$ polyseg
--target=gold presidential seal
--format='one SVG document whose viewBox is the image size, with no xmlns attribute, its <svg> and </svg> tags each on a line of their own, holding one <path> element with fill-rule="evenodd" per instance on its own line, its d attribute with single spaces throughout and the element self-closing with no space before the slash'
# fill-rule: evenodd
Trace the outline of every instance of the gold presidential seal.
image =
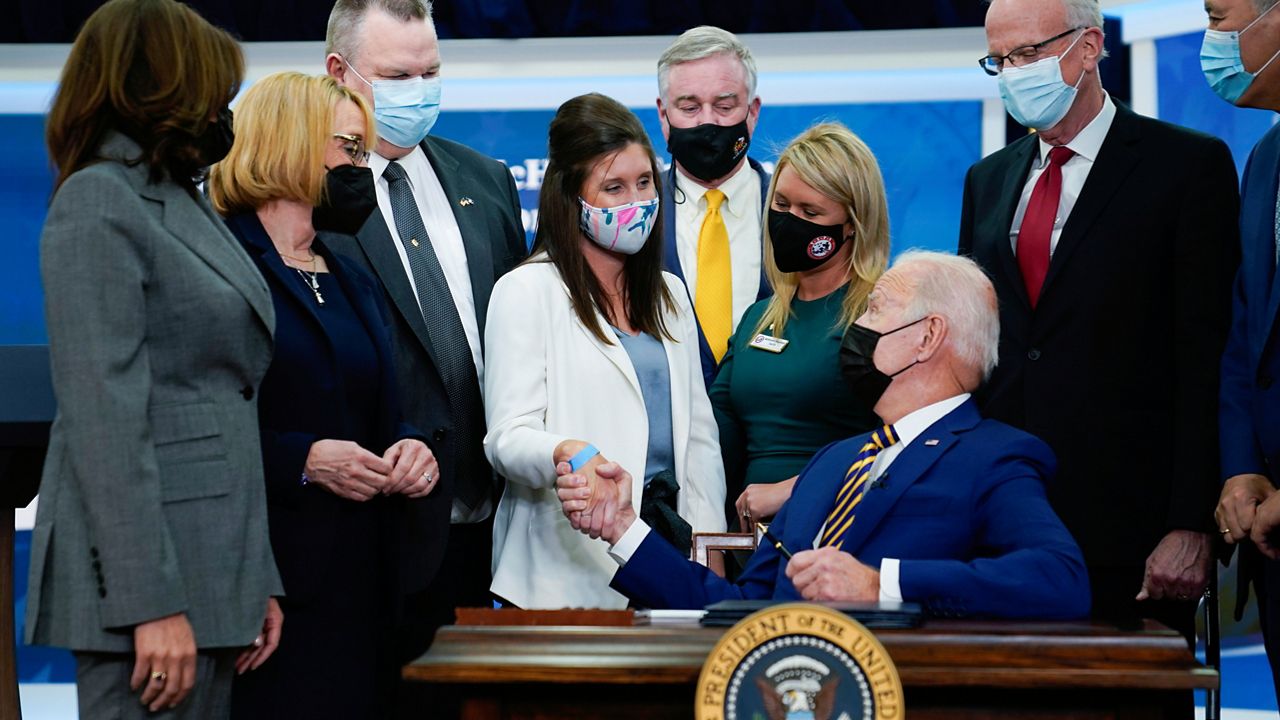
<svg viewBox="0 0 1280 720">
<path fill-rule="evenodd" d="M 703 667 L 698 681 L 695 703 L 695 720 L 899 720 L 905 716 L 902 687 L 895 665 L 879 641 L 863 625 L 837 610 L 807 603 L 788 603 L 757 611 L 730 628 L 713 649 Z"/>
</svg>

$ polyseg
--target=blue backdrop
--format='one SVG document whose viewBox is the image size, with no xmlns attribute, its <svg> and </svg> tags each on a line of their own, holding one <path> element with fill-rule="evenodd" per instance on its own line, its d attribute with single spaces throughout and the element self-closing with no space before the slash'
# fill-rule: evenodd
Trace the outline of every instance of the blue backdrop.
<svg viewBox="0 0 1280 720">
<path fill-rule="evenodd" d="M 879 158 L 887 186 L 895 248 L 918 247 L 951 250 L 955 247 L 964 172 L 980 155 L 980 102 L 846 105 L 764 106 L 751 154 L 770 168 L 785 143 L 817 120 L 833 119 L 846 123 L 868 143 Z M 46 343 L 38 271 L 38 238 L 53 181 L 43 142 L 43 116 L 0 114 L 0 149 L 9 167 L 0 177 L 0 217 L 5 218 L 8 235 L 0 276 L 0 344 Z M 460 111 L 443 113 L 434 133 L 462 142 L 507 163 L 518 185 L 530 240 L 536 216 L 537 198 L 546 164 L 546 129 L 554 113 L 548 109 L 517 111 Z M 655 109 L 637 110 L 661 155 L 666 154 Z"/>
</svg>

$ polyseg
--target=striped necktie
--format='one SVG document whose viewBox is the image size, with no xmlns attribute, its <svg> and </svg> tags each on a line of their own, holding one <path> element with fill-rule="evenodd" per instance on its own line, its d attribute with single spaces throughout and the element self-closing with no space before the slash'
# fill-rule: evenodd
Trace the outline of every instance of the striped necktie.
<svg viewBox="0 0 1280 720">
<path fill-rule="evenodd" d="M 867 443 L 863 445 L 857 457 L 846 473 L 845 480 L 836 497 L 833 509 L 828 517 L 819 546 L 833 546 L 840 549 L 845 537 L 855 518 L 854 510 L 864 496 L 875 459 L 882 450 L 897 443 L 899 438 L 892 425 L 886 425 L 881 429 L 872 433 Z"/>
</svg>

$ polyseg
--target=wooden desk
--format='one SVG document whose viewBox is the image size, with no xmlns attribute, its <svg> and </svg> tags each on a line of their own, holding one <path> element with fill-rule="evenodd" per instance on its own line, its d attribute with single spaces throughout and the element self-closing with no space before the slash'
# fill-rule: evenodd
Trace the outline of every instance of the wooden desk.
<svg viewBox="0 0 1280 720">
<path fill-rule="evenodd" d="M 1218 674 L 1197 662 L 1180 636 L 1155 624 L 1134 632 L 1086 623 L 1008 623 L 933 620 L 917 630 L 885 630 L 877 634 L 897 665 L 906 693 L 907 717 L 913 720 L 941 718 L 1113 718 L 1191 718 L 1193 689 L 1217 688 Z M 466 720 L 573 718 L 692 718 L 697 675 L 722 630 L 688 626 L 594 627 L 493 627 L 449 626 L 440 630 L 430 652 L 404 669 L 405 680 L 443 684 L 457 694 Z"/>
</svg>

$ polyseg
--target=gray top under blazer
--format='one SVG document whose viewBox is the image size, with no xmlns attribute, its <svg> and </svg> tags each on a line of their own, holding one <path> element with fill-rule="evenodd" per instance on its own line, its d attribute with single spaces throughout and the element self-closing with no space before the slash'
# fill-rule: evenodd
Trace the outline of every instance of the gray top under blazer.
<svg viewBox="0 0 1280 720">
<path fill-rule="evenodd" d="M 133 625 L 176 613 L 187 613 L 199 648 L 246 646 L 260 631 L 268 596 L 283 594 L 269 542 L 255 394 L 271 360 L 274 311 L 266 282 L 206 201 L 168 180 L 149 184 L 147 165 L 125 163 L 141 154 L 137 144 L 122 135 L 111 134 L 98 151 L 103 160 L 71 175 L 54 196 L 41 239 L 41 264 L 53 383 L 58 407 L 43 475 L 33 536 L 25 641 L 89 651 L 131 651 Z"/>
</svg>

